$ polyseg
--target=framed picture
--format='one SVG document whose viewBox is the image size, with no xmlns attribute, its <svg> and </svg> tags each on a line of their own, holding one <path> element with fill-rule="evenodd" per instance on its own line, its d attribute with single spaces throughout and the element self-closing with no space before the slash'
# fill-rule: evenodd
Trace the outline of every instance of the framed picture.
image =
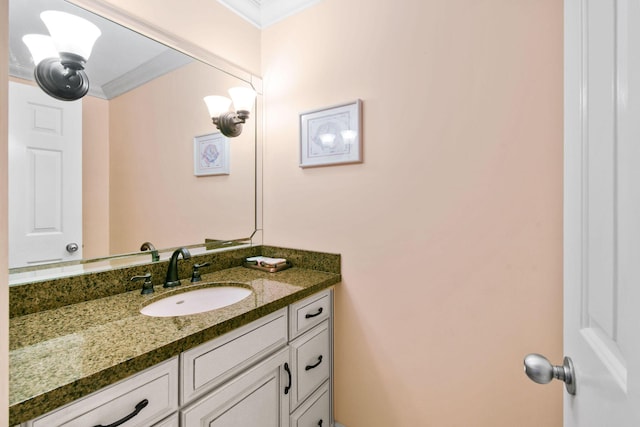
<svg viewBox="0 0 640 427">
<path fill-rule="evenodd" d="M 362 162 L 361 99 L 353 102 L 323 109 L 307 112 L 300 114 L 300 168 Z"/>
<path fill-rule="evenodd" d="M 214 133 L 195 137 L 194 140 L 194 175 L 198 176 L 215 175 L 227 175 L 231 172 L 229 166 L 230 162 L 229 140 L 220 133 Z"/>
</svg>

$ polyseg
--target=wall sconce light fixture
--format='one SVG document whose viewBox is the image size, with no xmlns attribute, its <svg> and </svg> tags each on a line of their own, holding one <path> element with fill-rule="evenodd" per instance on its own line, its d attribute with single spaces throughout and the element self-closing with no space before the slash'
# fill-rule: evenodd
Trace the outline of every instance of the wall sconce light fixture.
<svg viewBox="0 0 640 427">
<path fill-rule="evenodd" d="M 36 65 L 34 74 L 37 84 L 49 95 L 59 100 L 70 101 L 81 98 L 88 92 L 89 86 L 88 78 L 83 70 L 97 39 L 101 34 L 100 29 L 92 23 L 82 18 L 68 13 L 57 11 L 43 11 L 40 16 L 50 33 L 50 37 L 36 34 L 24 35 L 23 40 L 29 49 Z"/>
<path fill-rule="evenodd" d="M 256 92 L 250 88 L 242 87 L 235 87 L 228 90 L 231 99 L 221 96 L 206 96 L 204 99 L 213 122 L 223 135 L 230 137 L 236 137 L 240 135 L 242 131 L 242 126 L 249 116 L 256 97 Z M 232 101 L 234 105 L 235 111 L 228 111 Z"/>
</svg>

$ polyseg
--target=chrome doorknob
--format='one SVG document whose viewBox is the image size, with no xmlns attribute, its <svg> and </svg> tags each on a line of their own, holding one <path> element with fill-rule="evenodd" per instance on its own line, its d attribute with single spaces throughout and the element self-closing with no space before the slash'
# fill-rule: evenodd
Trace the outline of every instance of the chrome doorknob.
<svg viewBox="0 0 640 427">
<path fill-rule="evenodd" d="M 76 243 L 70 243 L 66 245 L 66 248 L 67 252 L 72 253 L 76 252 L 79 248 L 79 245 Z"/>
<path fill-rule="evenodd" d="M 572 395 L 576 395 L 576 389 L 575 372 L 572 361 L 569 357 L 565 357 L 561 366 L 555 366 L 551 364 L 547 358 L 539 354 L 528 354 L 524 359 L 524 369 L 527 376 L 533 381 L 540 384 L 547 384 L 555 378 L 564 382 L 567 392 Z"/>
</svg>

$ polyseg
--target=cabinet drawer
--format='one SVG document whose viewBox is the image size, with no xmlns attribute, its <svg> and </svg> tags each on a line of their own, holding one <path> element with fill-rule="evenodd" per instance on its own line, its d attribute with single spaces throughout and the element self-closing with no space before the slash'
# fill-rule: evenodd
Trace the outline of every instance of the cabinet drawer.
<svg viewBox="0 0 640 427">
<path fill-rule="evenodd" d="M 178 361 L 176 357 L 151 368 L 54 411 L 30 422 L 26 426 L 35 427 L 83 427 L 103 425 L 107 426 L 124 418 L 135 411 L 137 405 L 144 406 L 137 414 L 127 421 L 121 424 L 122 427 L 147 427 L 162 419 L 178 409 L 178 398 L 177 394 L 178 378 Z M 139 405 L 143 400 L 148 400 L 147 406 Z"/>
<path fill-rule="evenodd" d="M 316 390 L 330 375 L 331 358 L 330 345 L 329 322 L 325 321 L 320 325 L 296 339 L 291 345 L 291 354 L 293 377 L 293 381 L 291 397 L 291 405 L 292 409 L 296 408 L 299 404 Z"/>
<path fill-rule="evenodd" d="M 287 344 L 287 309 L 280 310 L 213 340 L 185 352 L 181 356 L 181 403 L 186 403 L 206 392 L 277 349 Z"/>
<path fill-rule="evenodd" d="M 331 302 L 331 291 L 327 290 L 290 305 L 290 338 L 292 339 L 319 324 L 330 317 L 332 305 Z"/>
<path fill-rule="evenodd" d="M 331 427 L 330 406 L 329 382 L 327 381 L 306 401 L 291 415 L 290 422 L 290 427 Z"/>
</svg>

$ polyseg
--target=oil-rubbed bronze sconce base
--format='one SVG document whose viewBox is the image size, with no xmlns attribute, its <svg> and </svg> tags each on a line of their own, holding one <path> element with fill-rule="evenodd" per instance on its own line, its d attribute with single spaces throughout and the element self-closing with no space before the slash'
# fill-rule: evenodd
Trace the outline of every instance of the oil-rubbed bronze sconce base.
<svg viewBox="0 0 640 427">
<path fill-rule="evenodd" d="M 233 112 L 227 112 L 222 114 L 218 117 L 213 117 L 213 122 L 223 135 L 230 137 L 236 137 L 240 135 L 242 131 L 242 124 L 245 123 L 245 118 Z"/>
<path fill-rule="evenodd" d="M 36 81 L 40 88 L 49 95 L 57 99 L 64 101 L 71 101 L 79 99 L 87 94 L 89 87 L 89 82 L 87 77 L 82 68 L 76 69 L 64 66 L 58 58 L 49 58 L 41 61 L 36 67 L 34 73 Z"/>
</svg>

